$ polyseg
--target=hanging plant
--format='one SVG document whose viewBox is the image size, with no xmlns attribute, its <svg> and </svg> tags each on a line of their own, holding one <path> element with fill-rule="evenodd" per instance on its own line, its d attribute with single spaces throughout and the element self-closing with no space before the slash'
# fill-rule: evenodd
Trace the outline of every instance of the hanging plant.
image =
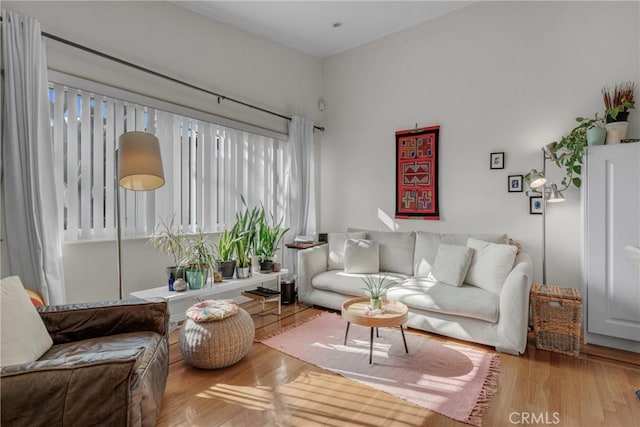
<svg viewBox="0 0 640 427">
<path fill-rule="evenodd" d="M 584 151 L 587 146 L 587 131 L 592 128 L 602 126 L 603 121 L 596 113 L 594 118 L 590 118 L 578 117 L 575 119 L 578 125 L 572 129 L 569 133 L 561 138 L 555 145 L 553 149 L 556 164 L 560 167 L 565 169 L 565 175 L 561 182 L 563 188 L 559 191 L 563 191 L 573 185 L 577 188 L 581 187 L 582 180 L 581 177 Z"/>
</svg>

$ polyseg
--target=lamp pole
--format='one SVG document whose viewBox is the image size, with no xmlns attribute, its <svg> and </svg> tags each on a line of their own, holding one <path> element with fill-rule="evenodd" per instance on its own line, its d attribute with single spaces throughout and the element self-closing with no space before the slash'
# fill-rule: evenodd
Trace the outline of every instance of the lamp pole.
<svg viewBox="0 0 640 427">
<path fill-rule="evenodd" d="M 547 197 L 546 184 L 542 186 L 542 201 L 543 205 L 542 232 L 542 274 L 543 284 L 547 284 L 546 275 L 546 226 L 547 204 Z M 543 158 L 542 165 L 542 173 L 546 178 L 546 167 L 547 153 L 543 147 L 542 149 Z"/>
<path fill-rule="evenodd" d="M 119 144 L 115 151 L 116 159 L 115 163 L 116 179 L 115 187 L 116 195 L 117 241 L 117 256 L 119 299 L 123 299 L 124 291 L 122 264 L 122 253 L 121 242 L 122 234 L 120 204 L 120 187 L 126 190 L 139 191 L 146 191 L 158 189 L 164 185 L 165 181 L 158 138 L 148 132 L 132 131 L 120 135 Z"/>
<path fill-rule="evenodd" d="M 122 269 L 122 261 L 121 238 L 120 197 L 119 174 L 119 166 L 120 162 L 119 157 L 119 148 L 116 148 L 115 153 L 115 177 L 114 182 L 116 197 L 116 218 L 117 240 L 117 262 L 119 294 L 119 299 L 122 300 L 124 292 Z"/>
</svg>

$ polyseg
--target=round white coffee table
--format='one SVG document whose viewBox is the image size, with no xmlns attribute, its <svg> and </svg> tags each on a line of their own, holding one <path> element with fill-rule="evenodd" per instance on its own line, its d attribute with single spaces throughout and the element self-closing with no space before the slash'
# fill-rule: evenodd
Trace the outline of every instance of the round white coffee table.
<svg viewBox="0 0 640 427">
<path fill-rule="evenodd" d="M 344 345 L 347 345 L 347 340 L 350 324 L 352 323 L 370 328 L 370 353 L 369 364 L 372 364 L 372 354 L 374 335 L 374 327 L 376 330 L 380 327 L 400 327 L 406 353 L 408 353 L 408 349 L 404 333 L 403 324 L 408 320 L 408 309 L 406 305 L 400 302 L 393 302 L 383 301 L 381 313 L 373 315 L 367 313 L 370 299 L 367 297 L 358 297 L 346 300 L 342 305 L 341 315 L 348 322 L 345 334 Z"/>
</svg>

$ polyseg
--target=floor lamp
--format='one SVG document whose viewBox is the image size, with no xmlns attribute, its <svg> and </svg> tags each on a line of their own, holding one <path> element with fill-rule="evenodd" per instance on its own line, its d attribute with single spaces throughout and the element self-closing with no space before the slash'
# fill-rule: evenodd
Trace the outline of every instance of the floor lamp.
<svg viewBox="0 0 640 427">
<path fill-rule="evenodd" d="M 542 213 L 543 217 L 542 226 L 542 276 L 543 284 L 547 284 L 546 269 L 546 227 L 547 203 L 557 203 L 566 201 L 564 196 L 554 183 L 547 183 L 546 172 L 546 160 L 556 160 L 555 149 L 556 142 L 548 144 L 542 148 L 542 173 L 533 168 L 529 174 L 529 186 L 531 190 L 527 192 L 527 196 L 532 197 L 542 197 L 543 206 Z"/>
<path fill-rule="evenodd" d="M 116 151 L 116 174 L 119 186 L 126 190 L 139 191 L 146 191 L 158 189 L 165 184 L 159 141 L 153 134 L 144 132 L 134 131 L 122 134 L 119 139 L 119 147 Z M 119 299 L 123 300 L 124 289 L 122 273 L 121 229 L 120 206 L 120 190 L 116 187 L 117 247 L 117 260 L 119 291 Z"/>
</svg>

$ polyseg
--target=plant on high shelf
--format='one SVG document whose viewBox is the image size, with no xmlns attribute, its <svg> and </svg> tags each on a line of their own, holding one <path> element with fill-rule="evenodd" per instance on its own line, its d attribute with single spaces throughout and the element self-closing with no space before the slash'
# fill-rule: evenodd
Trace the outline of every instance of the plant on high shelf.
<svg viewBox="0 0 640 427">
<path fill-rule="evenodd" d="M 216 263 L 215 249 L 211 243 L 207 241 L 206 236 L 201 231 L 193 237 L 188 239 L 184 250 L 184 254 L 181 261 L 181 265 L 186 269 L 186 280 L 190 289 L 202 289 L 207 279 L 209 270 L 215 269 Z"/>
<path fill-rule="evenodd" d="M 565 175 L 561 181 L 563 188 L 559 191 L 563 191 L 573 185 L 577 188 L 580 188 L 582 181 L 581 177 L 584 151 L 588 145 L 596 145 L 604 143 L 603 127 L 603 119 L 598 117 L 597 112 L 593 118 L 578 117 L 575 119 L 578 124 L 566 135 L 554 144 L 549 144 L 553 147 L 551 153 L 557 166 L 565 169 Z M 594 130 L 599 130 L 599 139 L 589 139 Z M 530 182 L 531 177 L 529 172 L 524 178 L 526 182 Z"/>
<path fill-rule="evenodd" d="M 251 210 L 249 210 L 243 197 L 242 198 L 244 208 L 242 212 L 236 214 L 236 221 L 232 229 L 232 233 L 236 236 L 235 246 L 236 260 L 236 275 L 238 279 L 250 277 L 251 256 L 251 252 L 254 246 L 256 235 L 257 222 L 261 211 L 256 206 Z"/>
<path fill-rule="evenodd" d="M 233 257 L 235 252 L 235 246 L 237 239 L 234 230 L 223 230 L 216 245 L 218 257 L 218 267 L 223 279 L 229 279 L 233 278 L 234 270 L 235 272 L 236 261 Z"/>
<path fill-rule="evenodd" d="M 184 278 L 184 269 L 178 265 L 183 255 L 185 240 L 184 236 L 180 234 L 175 226 L 175 214 L 169 222 L 160 219 L 160 223 L 157 225 L 155 233 L 151 237 L 148 242 L 149 243 L 166 255 L 171 255 L 174 261 L 174 265 L 166 267 L 166 271 L 168 279 L 169 290 L 173 291 L 173 284 L 176 279 Z"/>
<path fill-rule="evenodd" d="M 260 265 L 261 271 L 271 271 L 273 267 L 273 262 L 275 254 L 282 239 L 289 230 L 289 228 L 283 228 L 282 225 L 284 218 L 282 218 L 276 223 L 273 213 L 269 212 L 270 222 L 267 218 L 267 214 L 262 206 L 257 222 L 254 254 L 260 258 Z"/>
<path fill-rule="evenodd" d="M 398 283 L 397 280 L 389 279 L 386 274 L 367 274 L 361 278 L 366 287 L 362 288 L 364 290 L 369 293 L 370 301 L 370 308 L 373 310 L 379 310 L 382 306 L 382 298 L 385 296 L 387 289 Z"/>
<path fill-rule="evenodd" d="M 553 151 L 555 155 L 555 161 L 558 166 L 565 169 L 565 175 L 561 182 L 565 190 L 573 185 L 577 188 L 581 187 L 582 180 L 581 178 L 584 150 L 589 144 L 588 134 L 594 129 L 601 129 L 603 124 L 603 119 L 599 118 L 597 112 L 593 118 L 576 117 L 576 121 L 578 125 L 572 129 L 569 133 L 561 138 L 555 145 Z M 601 145 L 604 141 L 602 139 L 599 142 Z"/>
<path fill-rule="evenodd" d="M 612 90 L 606 87 L 602 88 L 603 101 L 605 105 L 606 123 L 612 122 L 627 121 L 628 115 L 628 110 L 635 108 L 634 94 L 635 90 L 635 82 L 631 81 L 616 84 Z"/>
</svg>

